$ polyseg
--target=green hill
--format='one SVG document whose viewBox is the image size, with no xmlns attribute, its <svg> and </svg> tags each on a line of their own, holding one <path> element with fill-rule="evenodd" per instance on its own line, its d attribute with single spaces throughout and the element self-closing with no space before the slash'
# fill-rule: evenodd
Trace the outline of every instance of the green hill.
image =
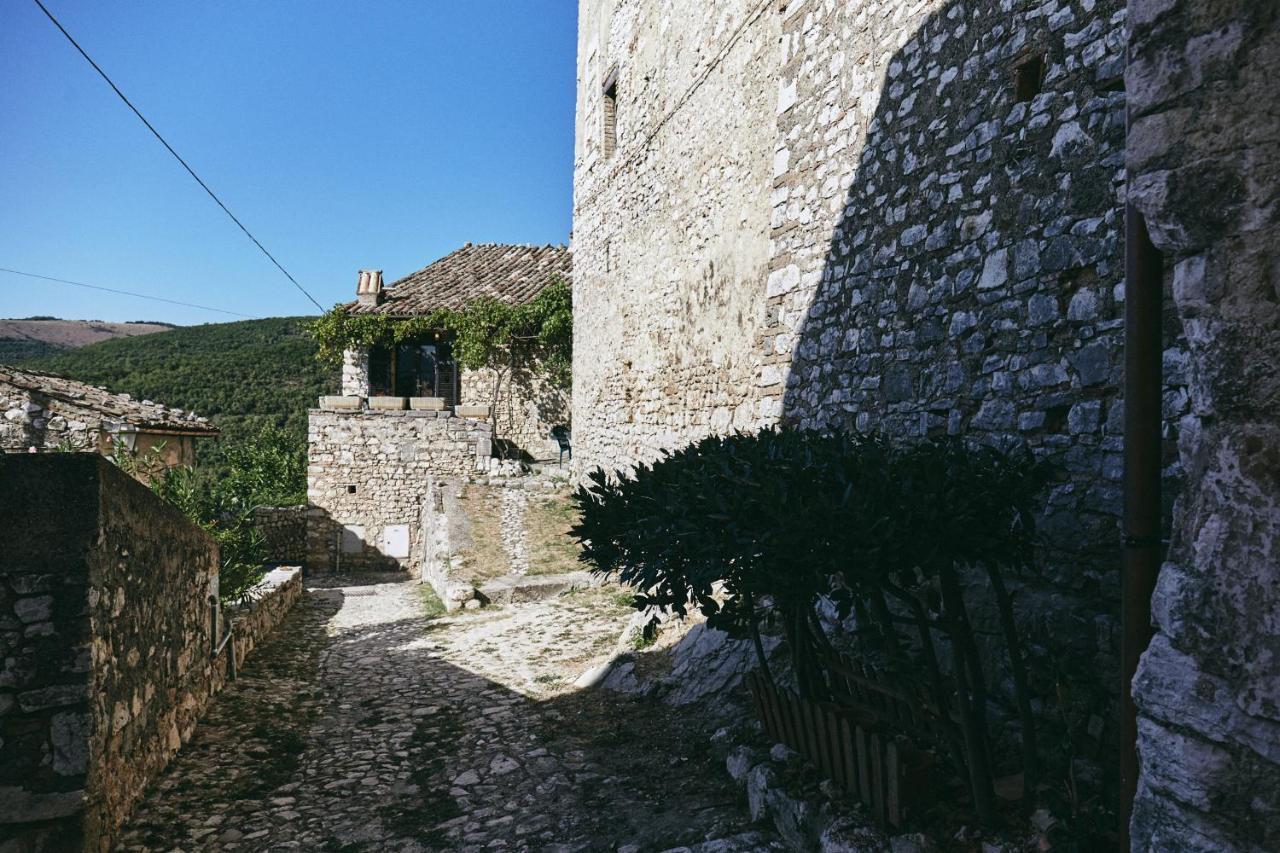
<svg viewBox="0 0 1280 853">
<path fill-rule="evenodd" d="M 338 384 L 337 372 L 315 361 L 316 346 L 302 331 L 307 318 L 293 317 L 243 321 L 181 328 L 139 336 L 109 340 L 42 357 L 22 360 L 23 366 L 53 372 L 121 392 L 194 411 L 213 420 L 224 433 L 218 442 L 206 442 L 201 448 L 201 461 L 219 468 L 225 446 L 238 442 L 268 423 L 283 427 L 302 444 L 306 439 L 306 410 L 316 405 L 318 395 L 334 392 Z"/>
</svg>

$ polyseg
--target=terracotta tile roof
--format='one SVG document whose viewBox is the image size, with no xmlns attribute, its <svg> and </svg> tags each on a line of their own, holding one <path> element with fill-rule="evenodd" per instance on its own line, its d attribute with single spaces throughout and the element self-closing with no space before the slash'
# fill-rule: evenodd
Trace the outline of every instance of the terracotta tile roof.
<svg viewBox="0 0 1280 853">
<path fill-rule="evenodd" d="M 571 254 L 568 247 L 468 243 L 450 254 L 385 287 L 385 300 L 379 305 L 364 304 L 354 301 L 342 306 L 349 313 L 383 313 L 397 315 L 424 314 L 440 308 L 459 309 L 478 297 L 488 296 L 510 304 L 521 304 L 530 301 L 556 278 L 571 284 Z"/>
<path fill-rule="evenodd" d="M 142 427 L 177 431 L 200 435 L 216 435 L 219 431 L 205 418 L 184 410 L 170 407 L 148 400 L 137 400 L 126 394 L 113 393 L 99 387 L 52 374 L 28 370 L 9 365 L 0 364 L 0 386 L 9 385 L 36 392 L 101 414 L 104 421 L 120 422 Z"/>
</svg>

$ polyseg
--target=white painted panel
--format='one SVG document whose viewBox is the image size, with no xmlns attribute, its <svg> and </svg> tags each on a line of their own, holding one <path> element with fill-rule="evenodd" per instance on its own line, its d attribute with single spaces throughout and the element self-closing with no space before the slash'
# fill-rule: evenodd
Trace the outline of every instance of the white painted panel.
<svg viewBox="0 0 1280 853">
<path fill-rule="evenodd" d="M 360 553 L 363 549 L 365 533 L 365 528 L 361 525 L 348 524 L 343 527 L 341 542 L 341 547 L 342 553 L 351 554 Z"/>
<path fill-rule="evenodd" d="M 380 550 L 387 556 L 401 558 L 409 556 L 409 526 L 405 524 L 394 524 L 384 527 L 382 537 L 382 546 Z"/>
</svg>

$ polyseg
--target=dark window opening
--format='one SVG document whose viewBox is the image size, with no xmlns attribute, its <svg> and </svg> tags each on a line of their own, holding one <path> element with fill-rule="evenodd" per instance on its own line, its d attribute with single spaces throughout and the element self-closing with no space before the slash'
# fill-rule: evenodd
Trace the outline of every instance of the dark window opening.
<svg viewBox="0 0 1280 853">
<path fill-rule="evenodd" d="M 616 151 L 617 141 L 616 129 L 617 117 L 617 71 L 615 70 L 606 79 L 603 89 L 603 101 L 602 106 L 603 120 L 602 141 L 603 157 L 608 158 Z"/>
<path fill-rule="evenodd" d="M 447 342 L 434 341 L 430 343 L 416 342 L 402 342 L 391 347 L 373 347 L 370 353 L 369 367 L 370 391 L 372 396 L 423 397 L 443 397 L 447 406 L 453 406 L 458 398 L 458 372 L 452 358 L 451 345 Z"/>
<path fill-rule="evenodd" d="M 346 490 L 348 494 L 357 494 L 357 487 L 354 485 L 347 485 Z"/>
<path fill-rule="evenodd" d="M 1041 92 L 1045 69 L 1044 57 L 1037 55 L 1023 60 L 1015 66 L 1014 75 L 1015 101 L 1020 102 L 1030 101 Z"/>
</svg>

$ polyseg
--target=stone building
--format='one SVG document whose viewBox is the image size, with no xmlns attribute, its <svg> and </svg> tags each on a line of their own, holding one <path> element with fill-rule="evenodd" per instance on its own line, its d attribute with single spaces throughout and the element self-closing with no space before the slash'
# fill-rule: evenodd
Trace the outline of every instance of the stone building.
<svg viewBox="0 0 1280 853">
<path fill-rule="evenodd" d="M 528 371 L 517 368 L 498 377 L 492 369 L 462 370 L 453 361 L 448 335 L 434 333 L 421 341 L 404 342 L 396 346 L 353 349 L 343 354 L 342 395 L 367 399 L 373 405 L 396 407 L 396 400 L 418 397 L 440 398 L 448 409 L 460 404 L 476 415 L 483 408 L 494 422 L 496 440 L 509 442 L 514 449 L 541 459 L 555 450 L 547 435 L 551 427 L 570 424 L 568 396 Z M 572 284 L 572 257 L 566 247 L 470 243 L 384 288 L 380 271 L 362 272 L 356 300 L 341 309 L 355 315 L 425 316 L 439 309 L 459 310 L 476 299 L 487 298 L 510 304 L 526 304 L 554 281 Z"/>
<path fill-rule="evenodd" d="M 1275 85 L 1258 76 L 1275 55 L 1276 17 L 1264 4 L 1199 0 L 787 1 L 685 4 L 667 0 L 581 0 L 574 206 L 576 470 L 623 469 L 707 433 L 779 423 L 883 430 L 896 436 L 961 435 L 998 444 L 1025 443 L 1058 467 L 1042 526 L 1050 544 L 1046 583 L 1020 591 L 1027 629 L 1094 666 L 1104 685 L 1117 684 L 1123 397 L 1126 160 L 1154 225 L 1153 239 L 1178 259 L 1164 311 L 1163 398 L 1166 518 L 1179 494 L 1180 560 L 1162 577 L 1156 611 L 1162 626 L 1142 672 L 1144 786 L 1134 834 L 1135 849 L 1169 849 L 1156 824 L 1187 828 L 1201 849 L 1252 849 L 1275 841 L 1232 825 L 1261 817 L 1276 826 L 1276 796 L 1223 805 L 1226 767 L 1247 767 L 1248 785 L 1276 791 L 1280 716 L 1264 670 L 1275 684 L 1277 468 L 1263 424 L 1276 422 L 1274 376 L 1275 357 L 1274 262 L 1264 249 L 1275 219 L 1275 118 L 1259 105 L 1274 102 Z M 1156 745 L 1176 740 L 1173 752 L 1199 749 L 1223 774 L 1173 761 Z M 1141 116 L 1126 144 L 1126 90 L 1139 93 Z M 1213 696 L 1191 712 L 1172 701 L 1202 684 Z M 1224 656 L 1211 613 L 1240 633 Z M 1239 569 L 1216 578 L 1210 566 L 1230 558 Z M 1126 81 L 1126 48 L 1136 52 Z"/>
<path fill-rule="evenodd" d="M 493 391 L 497 377 L 492 370 L 462 370 L 454 363 L 447 334 L 430 332 L 424 339 L 386 347 L 351 349 L 344 354 L 341 396 L 323 398 L 309 418 L 306 559 L 311 567 L 420 569 L 424 559 L 423 521 L 432 484 L 458 480 L 500 465 L 495 455 L 499 442 L 520 453 L 543 459 L 556 453 L 548 432 L 555 425 L 570 425 L 567 396 L 527 371 L 504 375 L 496 407 Z M 356 315 L 425 316 L 439 309 L 460 309 L 483 296 L 516 305 L 527 302 L 556 280 L 571 283 L 571 256 L 565 247 L 469 244 L 385 288 L 379 272 L 362 272 L 356 299 L 342 308 Z"/>
<path fill-rule="evenodd" d="M 13 453 L 60 450 L 97 452 L 105 455 L 121 449 L 137 456 L 154 456 L 163 467 L 194 466 L 197 440 L 217 436 L 219 431 L 201 416 L 147 400 L 140 400 L 59 376 L 0 364 L 0 452 Z"/>
</svg>

